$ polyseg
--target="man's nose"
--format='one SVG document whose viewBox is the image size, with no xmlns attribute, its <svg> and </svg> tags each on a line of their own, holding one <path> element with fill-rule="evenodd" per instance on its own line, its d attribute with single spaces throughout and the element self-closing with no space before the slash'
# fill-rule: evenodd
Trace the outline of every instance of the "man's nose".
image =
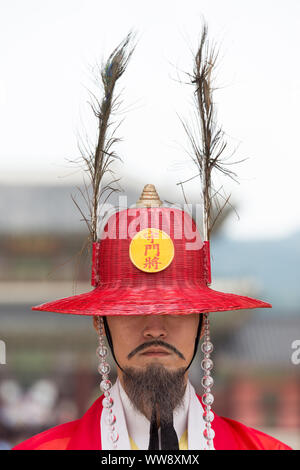
<svg viewBox="0 0 300 470">
<path fill-rule="evenodd" d="M 146 339 L 162 339 L 166 337 L 167 335 L 166 323 L 164 317 L 159 315 L 152 315 L 147 318 L 145 328 L 144 326 L 143 334 Z"/>
</svg>

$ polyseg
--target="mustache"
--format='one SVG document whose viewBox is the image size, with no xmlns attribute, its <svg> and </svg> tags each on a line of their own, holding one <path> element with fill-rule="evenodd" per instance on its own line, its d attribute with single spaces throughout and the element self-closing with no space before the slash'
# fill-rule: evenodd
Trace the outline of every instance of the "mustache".
<svg viewBox="0 0 300 470">
<path fill-rule="evenodd" d="M 151 346 L 161 346 L 177 354 L 181 359 L 185 360 L 185 358 L 183 354 L 174 346 L 161 340 L 151 340 L 151 341 L 143 343 L 135 348 L 135 349 L 128 354 L 127 359 L 131 359 L 134 355 L 146 349 Z"/>
</svg>

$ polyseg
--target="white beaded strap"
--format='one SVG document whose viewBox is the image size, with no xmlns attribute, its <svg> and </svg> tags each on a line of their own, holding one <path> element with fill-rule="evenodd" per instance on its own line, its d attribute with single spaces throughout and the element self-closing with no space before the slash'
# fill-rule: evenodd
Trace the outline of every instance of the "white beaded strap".
<svg viewBox="0 0 300 470">
<path fill-rule="evenodd" d="M 110 371 L 110 366 L 106 360 L 108 350 L 104 342 L 104 328 L 103 321 L 102 317 L 98 316 L 97 320 L 98 330 L 98 337 L 99 345 L 97 348 L 96 352 L 99 359 L 100 360 L 98 368 L 98 372 L 102 375 L 102 379 L 100 385 L 100 390 L 104 393 L 104 397 L 102 402 L 103 406 L 107 411 L 106 423 L 109 428 L 108 440 L 112 443 L 113 449 L 117 449 L 117 443 L 119 436 L 116 430 L 115 423 L 116 425 L 116 417 L 113 412 L 113 398 L 110 396 L 110 392 L 112 385 L 108 375 Z"/>
<path fill-rule="evenodd" d="M 214 449 L 213 440 L 215 436 L 215 431 L 211 428 L 211 424 L 214 418 L 213 412 L 211 410 L 211 406 L 214 401 L 214 397 L 211 391 L 214 381 L 211 375 L 211 371 L 213 367 L 213 362 L 210 357 L 213 350 L 213 345 L 210 340 L 209 319 L 209 314 L 205 312 L 204 317 L 204 339 L 202 344 L 201 349 L 204 354 L 204 358 L 201 363 L 201 367 L 204 371 L 204 375 L 202 379 L 202 385 L 205 391 L 205 392 L 202 396 L 202 401 L 204 405 L 204 409 L 203 418 L 205 422 L 205 429 L 203 433 L 206 440 L 207 446 L 206 450 L 210 450 Z"/>
</svg>

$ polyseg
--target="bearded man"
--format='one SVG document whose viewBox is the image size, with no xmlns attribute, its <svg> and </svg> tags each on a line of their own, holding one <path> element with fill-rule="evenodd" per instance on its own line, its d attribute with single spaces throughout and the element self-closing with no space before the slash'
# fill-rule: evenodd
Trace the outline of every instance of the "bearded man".
<svg viewBox="0 0 300 470">
<path fill-rule="evenodd" d="M 248 450 L 260 449 L 287 450 L 291 448 L 272 437 L 230 419 L 217 416 L 211 409 L 214 398 L 212 394 L 213 379 L 211 373 L 213 364 L 210 355 L 213 349 L 210 336 L 208 313 L 248 308 L 271 307 L 267 303 L 247 297 L 214 291 L 210 287 L 210 264 L 208 243 L 202 241 L 194 221 L 183 211 L 162 205 L 153 185 L 146 185 L 136 208 L 117 212 L 110 217 L 105 227 L 101 241 L 94 244 L 92 280 L 95 289 L 91 292 L 51 302 L 35 307 L 36 310 L 57 312 L 67 314 L 92 315 L 99 340 L 97 351 L 100 361 L 98 370 L 102 376 L 100 387 L 105 394 L 97 400 L 81 419 L 55 427 L 36 436 L 15 447 L 15 449 L 100 450 Z M 198 396 L 188 378 L 189 368 L 196 354 L 200 337 L 203 337 L 202 351 L 204 356 L 201 366 L 204 372 L 202 382 L 205 392 L 202 397 Z M 108 351 L 104 343 L 105 335 L 117 367 L 117 381 L 113 386 L 109 379 L 110 365 L 105 361 Z"/>
</svg>

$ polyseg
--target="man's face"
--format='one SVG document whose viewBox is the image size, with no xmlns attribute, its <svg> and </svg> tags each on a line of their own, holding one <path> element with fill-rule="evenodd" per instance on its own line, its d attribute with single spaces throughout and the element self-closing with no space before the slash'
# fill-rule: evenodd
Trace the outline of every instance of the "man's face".
<svg viewBox="0 0 300 470">
<path fill-rule="evenodd" d="M 193 355 L 195 342 L 199 321 L 199 314 L 194 314 L 190 315 L 156 315 L 142 316 L 138 315 L 130 316 L 118 316 L 108 317 L 107 320 L 111 335 L 116 358 L 122 368 L 131 367 L 143 370 L 147 365 L 154 364 L 160 364 L 170 371 L 188 367 Z M 156 340 L 162 341 L 159 345 L 152 343 Z"/>
</svg>

